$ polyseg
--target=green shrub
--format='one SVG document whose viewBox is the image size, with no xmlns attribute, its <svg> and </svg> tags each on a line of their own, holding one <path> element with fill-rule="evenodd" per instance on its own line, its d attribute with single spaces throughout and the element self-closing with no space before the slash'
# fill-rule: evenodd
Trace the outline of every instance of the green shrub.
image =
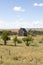
<svg viewBox="0 0 43 65">
<path fill-rule="evenodd" d="M 4 45 L 6 45 L 8 39 L 9 41 L 10 39 L 8 36 L 8 32 L 7 31 L 3 31 L 2 36 L 3 37 L 1 37 L 4 42 Z"/>
<path fill-rule="evenodd" d="M 43 43 L 43 37 L 39 42 L 39 43 Z"/>
<path fill-rule="evenodd" d="M 22 43 L 22 40 L 20 39 L 19 38 L 17 42 L 19 43 Z"/>
<path fill-rule="evenodd" d="M 15 47 L 18 40 L 17 36 L 16 35 L 14 39 L 13 37 L 13 41 L 15 45 Z"/>
<path fill-rule="evenodd" d="M 26 41 L 26 46 L 29 46 L 31 41 L 33 41 L 33 38 L 30 36 L 28 36 L 22 39 L 25 43 Z"/>
</svg>

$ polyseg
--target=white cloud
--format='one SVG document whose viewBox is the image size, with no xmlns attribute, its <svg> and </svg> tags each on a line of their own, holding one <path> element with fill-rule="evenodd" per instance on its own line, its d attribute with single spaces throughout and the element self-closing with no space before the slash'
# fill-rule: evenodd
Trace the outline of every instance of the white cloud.
<svg viewBox="0 0 43 65">
<path fill-rule="evenodd" d="M 24 28 L 43 28 L 43 21 L 37 21 L 29 22 L 25 22 L 22 20 L 20 21 L 10 22 L 0 21 L 0 29 L 8 29 L 21 28 L 21 27 Z"/>
<path fill-rule="evenodd" d="M 20 21 L 10 22 L 0 21 L 0 29 L 10 29 L 19 28 L 23 27 L 28 28 L 28 24 L 27 23 L 22 21 L 22 19 L 18 20 Z"/>
<path fill-rule="evenodd" d="M 31 27 L 34 28 L 43 28 L 43 21 L 40 21 L 36 20 L 38 21 L 34 21 L 31 23 Z"/>
<path fill-rule="evenodd" d="M 35 6 L 42 7 L 43 5 L 43 3 L 34 3 L 33 6 Z"/>
<path fill-rule="evenodd" d="M 13 9 L 14 11 L 18 11 L 23 12 L 26 10 L 24 9 L 23 8 L 19 6 L 15 6 Z"/>
</svg>

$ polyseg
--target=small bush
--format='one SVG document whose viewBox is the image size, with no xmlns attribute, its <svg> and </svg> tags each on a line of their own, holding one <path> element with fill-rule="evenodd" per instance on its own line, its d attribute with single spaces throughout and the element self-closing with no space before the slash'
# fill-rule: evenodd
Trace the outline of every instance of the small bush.
<svg viewBox="0 0 43 65">
<path fill-rule="evenodd" d="M 15 45 L 15 47 L 18 40 L 17 36 L 16 35 L 14 39 L 13 37 L 13 41 Z"/>
<path fill-rule="evenodd" d="M 26 46 L 29 46 L 31 41 L 33 41 L 33 40 L 32 36 L 28 36 L 22 39 L 25 43 L 26 41 Z"/>
<path fill-rule="evenodd" d="M 38 44 L 34 43 L 34 44 L 29 45 L 32 46 L 36 46 L 37 48 Z"/>
<path fill-rule="evenodd" d="M 39 43 L 43 43 L 43 37 L 39 42 Z"/>
<path fill-rule="evenodd" d="M 1 37 L 4 42 L 4 45 L 6 45 L 7 41 L 10 40 L 10 37 L 8 37 L 8 32 L 7 31 L 3 31 L 2 36 Z"/>
<path fill-rule="evenodd" d="M 22 40 L 18 39 L 17 43 L 18 41 L 18 43 L 22 43 Z"/>
</svg>

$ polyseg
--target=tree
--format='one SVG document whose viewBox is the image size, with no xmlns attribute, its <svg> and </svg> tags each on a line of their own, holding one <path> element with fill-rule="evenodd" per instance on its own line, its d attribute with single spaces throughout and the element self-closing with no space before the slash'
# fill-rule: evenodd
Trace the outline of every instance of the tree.
<svg viewBox="0 0 43 65">
<path fill-rule="evenodd" d="M 2 40 L 4 41 L 4 45 L 6 45 L 8 39 L 9 41 L 10 39 L 8 36 L 8 32 L 7 31 L 3 31 L 2 36 Z"/>
<path fill-rule="evenodd" d="M 15 47 L 18 40 L 17 36 L 15 36 L 15 39 L 14 37 L 13 41 L 15 45 Z"/>
<path fill-rule="evenodd" d="M 13 41 L 16 47 L 16 43 L 22 43 L 22 40 L 20 39 L 16 36 L 13 38 Z"/>
<path fill-rule="evenodd" d="M 26 42 L 26 46 L 29 46 L 30 45 L 30 41 L 33 41 L 33 38 L 30 36 L 28 36 L 22 39 L 24 40 L 22 41 Z"/>
</svg>

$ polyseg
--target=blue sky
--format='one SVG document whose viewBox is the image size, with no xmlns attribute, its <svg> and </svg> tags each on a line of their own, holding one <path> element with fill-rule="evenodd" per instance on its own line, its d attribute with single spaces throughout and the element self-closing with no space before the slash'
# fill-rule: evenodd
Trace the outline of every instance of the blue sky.
<svg viewBox="0 0 43 65">
<path fill-rule="evenodd" d="M 0 0 L 0 29 L 11 29 L 24 27 L 25 28 L 43 28 L 43 0 Z"/>
</svg>

